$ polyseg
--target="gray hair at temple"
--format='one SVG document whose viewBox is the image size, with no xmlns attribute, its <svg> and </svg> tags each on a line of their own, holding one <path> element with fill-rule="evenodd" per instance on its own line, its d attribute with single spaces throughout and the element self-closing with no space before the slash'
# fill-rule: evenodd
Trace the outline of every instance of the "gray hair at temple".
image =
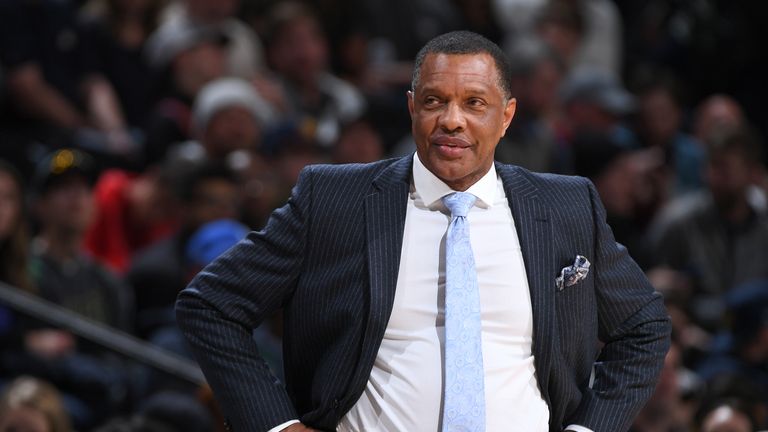
<svg viewBox="0 0 768 432">
<path fill-rule="evenodd" d="M 512 88 L 511 79 L 512 75 L 510 63 L 504 52 L 494 43 L 477 33 L 467 31 L 456 31 L 440 35 L 430 40 L 418 53 L 415 60 L 411 86 L 413 92 L 419 84 L 421 67 L 426 56 L 430 54 L 466 55 L 487 53 L 493 58 L 497 70 L 499 87 L 506 99 L 510 99 L 512 95 Z"/>
</svg>

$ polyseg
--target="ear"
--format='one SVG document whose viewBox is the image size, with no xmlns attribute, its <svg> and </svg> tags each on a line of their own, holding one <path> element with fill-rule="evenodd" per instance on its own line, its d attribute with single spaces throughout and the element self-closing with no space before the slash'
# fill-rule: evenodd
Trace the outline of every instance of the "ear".
<svg viewBox="0 0 768 432">
<path fill-rule="evenodd" d="M 501 136 L 502 138 L 505 134 L 507 129 L 510 125 L 516 111 L 516 98 L 511 98 L 507 103 L 504 109 L 503 115 L 504 119 L 503 124 L 503 128 Z"/>
<path fill-rule="evenodd" d="M 412 91 L 407 91 L 407 100 L 408 108 L 411 119 L 413 119 L 414 115 L 414 92 Z"/>
</svg>

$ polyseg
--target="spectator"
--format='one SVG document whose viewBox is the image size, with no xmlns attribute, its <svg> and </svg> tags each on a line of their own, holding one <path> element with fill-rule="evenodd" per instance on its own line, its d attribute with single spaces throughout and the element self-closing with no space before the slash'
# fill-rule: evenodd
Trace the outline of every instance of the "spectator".
<svg viewBox="0 0 768 432">
<path fill-rule="evenodd" d="M 2 282 L 31 293 L 36 291 L 33 286 L 28 273 L 28 242 L 27 219 L 25 213 L 25 193 L 21 177 L 15 169 L 4 161 L 0 160 L 0 282 Z M 10 378 L 6 360 L 10 353 L 22 350 L 22 335 L 19 317 L 10 309 L 0 303 L 0 343 L 3 347 L 0 357 L 0 388 L 6 378 Z"/>
<path fill-rule="evenodd" d="M 562 61 L 553 50 L 542 41 L 530 38 L 519 38 L 510 46 L 506 47 L 513 66 L 513 82 L 515 87 L 513 91 L 518 102 L 515 118 L 502 141 L 496 148 L 496 159 L 502 162 L 515 164 L 539 172 L 551 171 L 554 159 L 555 129 L 560 113 L 560 106 L 557 91 L 565 72 L 565 67 Z"/>
<path fill-rule="evenodd" d="M 627 247 L 630 254 L 642 268 L 648 268 L 653 262 L 651 247 L 645 234 L 648 222 L 642 219 L 643 209 L 653 205 L 647 201 L 655 199 L 654 172 L 658 170 L 659 158 L 652 152 L 645 150 L 632 150 L 614 142 L 612 138 L 604 134 L 583 132 L 575 137 L 573 141 L 574 164 L 575 174 L 591 178 L 605 206 L 608 222 L 617 241 Z"/>
<path fill-rule="evenodd" d="M 700 103 L 696 110 L 695 118 L 693 123 L 694 135 L 701 143 L 705 143 L 711 140 L 718 131 L 724 129 L 733 129 L 743 127 L 746 122 L 742 108 L 734 99 L 726 95 L 720 94 L 716 94 L 708 97 Z"/>
<path fill-rule="evenodd" d="M 226 75 L 247 79 L 254 78 L 263 66 L 263 57 L 261 43 L 253 30 L 234 16 L 240 4 L 239 0 L 181 0 L 170 4 L 165 12 L 163 21 L 155 36 L 149 41 L 149 53 L 152 58 L 163 56 L 164 45 L 160 40 L 170 35 L 182 32 L 196 31 L 210 32 L 222 34 L 229 42 L 225 51 L 225 67 Z"/>
<path fill-rule="evenodd" d="M 697 141 L 691 136 L 682 131 L 682 111 L 679 99 L 672 84 L 659 81 L 647 85 L 640 91 L 638 111 L 640 126 L 640 135 L 644 142 L 645 146 L 658 148 L 662 150 L 666 160 L 665 164 L 671 175 L 670 193 L 677 196 L 704 188 L 704 176 L 705 157 L 703 144 Z"/>
<path fill-rule="evenodd" d="M 94 207 L 91 186 L 96 174 L 94 162 L 88 155 L 77 150 L 63 149 L 50 155 L 39 163 L 33 181 L 35 214 L 40 225 L 40 233 L 34 240 L 30 265 L 33 280 L 42 298 L 71 310 L 86 318 L 130 332 L 133 305 L 131 293 L 123 281 L 84 254 L 83 245 L 85 232 L 92 219 Z M 90 428 L 112 414 L 124 402 L 128 393 L 129 373 L 121 362 L 88 344 L 80 344 L 69 331 L 49 328 L 43 323 L 29 322 L 24 331 L 24 351 L 11 358 L 9 369 L 13 372 L 31 374 L 47 379 L 71 397 L 67 399 L 76 428 Z"/>
<path fill-rule="evenodd" d="M 145 162 L 149 165 L 157 164 L 164 160 L 168 149 L 174 145 L 192 138 L 192 104 L 199 91 L 208 83 L 223 76 L 225 72 L 225 51 L 228 40 L 221 32 L 182 27 L 178 29 L 168 30 L 154 36 L 154 42 L 159 48 L 153 64 L 167 80 L 166 92 L 151 111 L 148 121 L 146 133 Z"/>
<path fill-rule="evenodd" d="M 381 159 L 384 155 L 384 146 L 381 137 L 368 120 L 362 119 L 343 126 L 339 140 L 335 145 L 333 151 L 333 157 L 334 163 L 363 163 L 374 162 Z"/>
<path fill-rule="evenodd" d="M 10 165 L 4 161 L 0 160 L 0 281 L 25 290 L 32 292 L 33 288 L 27 271 L 28 249 L 28 233 L 27 220 L 24 202 L 25 192 L 20 174 Z"/>
<path fill-rule="evenodd" d="M 267 36 L 267 51 L 270 66 L 280 75 L 287 99 L 288 109 L 287 114 L 296 122 L 296 127 L 305 138 L 327 148 L 337 141 L 343 123 L 352 121 L 360 117 L 365 109 L 365 100 L 356 88 L 328 72 L 329 55 L 327 42 L 319 21 L 309 8 L 298 2 L 279 2 L 269 13 Z"/>
<path fill-rule="evenodd" d="M 178 292 L 185 287 L 189 279 L 190 270 L 185 255 L 191 235 L 205 223 L 224 218 L 237 219 L 239 215 L 241 196 L 238 176 L 224 164 L 207 161 L 199 161 L 188 168 L 180 170 L 175 182 L 182 215 L 180 228 L 171 236 L 139 252 L 130 265 L 127 278 L 135 293 L 137 308 L 137 329 L 140 336 L 152 340 L 153 334 L 175 324 L 173 316 L 173 306 Z"/>
<path fill-rule="evenodd" d="M 260 96 L 251 84 L 243 80 L 235 78 L 222 78 L 211 82 L 202 88 L 195 100 L 193 111 L 193 127 L 195 140 L 184 143 L 173 151 L 181 157 L 194 160 L 203 160 L 226 161 L 232 157 L 254 157 L 261 148 L 263 129 L 272 123 L 275 116 L 272 106 Z"/>
<path fill-rule="evenodd" d="M 597 69 L 586 68 L 573 71 L 561 85 L 560 89 L 563 111 L 561 122 L 556 128 L 560 147 L 558 151 L 560 158 L 556 161 L 555 170 L 569 172 L 573 170 L 570 158 L 572 139 L 581 132 L 607 134 L 613 142 L 627 149 L 635 149 L 639 147 L 637 138 L 624 122 L 625 117 L 636 109 L 635 98 L 621 85 L 617 79 Z"/>
<path fill-rule="evenodd" d="M 33 2 L 18 0 L 11 0 L 0 5 L 0 46 L 0 62 L 7 68 L 6 87 L 13 103 L 8 105 L 9 112 L 5 113 L 6 127 L 16 131 L 18 141 L 14 147 L 30 150 L 32 142 L 40 142 L 49 148 L 60 146 L 74 139 L 78 145 L 89 146 L 93 151 L 120 156 L 131 155 L 136 150 L 135 143 L 127 132 L 123 116 L 112 86 L 92 65 L 89 57 L 91 52 L 76 17 L 76 3 L 70 0 Z"/>
<path fill-rule="evenodd" d="M 96 175 L 94 161 L 86 154 L 76 150 L 64 149 L 54 153 L 39 163 L 34 181 L 36 215 L 40 225 L 40 232 L 33 245 L 32 262 L 33 276 L 42 297 L 68 308 L 89 318 L 128 331 L 132 310 L 132 303 L 130 293 L 127 288 L 116 276 L 84 254 L 83 246 L 85 233 L 94 216 L 92 185 Z"/>
<path fill-rule="evenodd" d="M 706 179 L 708 183 L 707 190 L 690 197 L 686 197 L 672 201 L 660 215 L 653 229 L 653 234 L 656 239 L 656 255 L 661 263 L 688 274 L 694 280 L 694 301 L 703 303 L 718 302 L 717 298 L 730 287 L 757 278 L 768 277 L 768 268 L 765 264 L 765 258 L 768 254 L 768 216 L 759 209 L 753 207 L 747 197 L 751 181 L 751 172 L 757 168 L 761 159 L 759 145 L 755 137 L 744 129 L 723 131 L 723 137 L 709 141 Z M 693 312 L 696 319 L 704 319 L 709 326 L 720 319 L 718 310 L 710 305 Z M 710 314 L 706 318 L 700 314 Z"/>
<path fill-rule="evenodd" d="M 71 431 L 70 420 L 68 415 L 64 409 L 59 392 L 48 383 L 31 377 L 23 376 L 13 381 L 5 390 L 0 398 L 0 432 L 67 432 Z"/>
<path fill-rule="evenodd" d="M 156 79 L 152 79 L 153 72 L 144 53 L 146 42 L 149 36 L 157 28 L 161 8 L 165 4 L 165 0 L 144 0 L 140 1 L 118 0 L 90 0 L 84 7 L 85 17 L 84 21 L 85 35 L 91 43 L 92 57 L 95 66 L 114 87 L 127 123 L 133 128 L 143 128 L 146 122 L 147 108 L 153 105 L 156 91 Z"/>
<path fill-rule="evenodd" d="M 96 214 L 86 233 L 85 246 L 91 256 L 120 275 L 125 273 L 131 260 L 135 253 L 172 234 L 178 227 L 178 203 L 174 200 L 170 185 L 171 167 L 153 166 L 140 173 L 133 173 L 117 169 L 110 169 L 101 174 L 94 187 Z"/>
</svg>

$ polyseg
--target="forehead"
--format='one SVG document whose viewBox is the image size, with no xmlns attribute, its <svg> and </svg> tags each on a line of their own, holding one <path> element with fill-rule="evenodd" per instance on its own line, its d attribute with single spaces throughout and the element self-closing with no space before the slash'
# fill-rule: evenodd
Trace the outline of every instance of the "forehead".
<svg viewBox="0 0 768 432">
<path fill-rule="evenodd" d="M 435 54 L 428 54 L 424 59 L 421 68 L 418 86 L 423 88 L 440 87 L 448 85 L 463 87 L 474 87 L 491 88 L 501 91 L 498 87 L 498 72 L 493 58 L 488 53 L 466 54 L 450 54 L 439 53 Z"/>
</svg>

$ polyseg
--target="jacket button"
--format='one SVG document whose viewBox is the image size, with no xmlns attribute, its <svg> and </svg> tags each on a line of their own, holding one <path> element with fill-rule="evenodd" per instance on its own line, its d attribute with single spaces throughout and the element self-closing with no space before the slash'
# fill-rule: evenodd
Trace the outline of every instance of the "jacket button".
<svg viewBox="0 0 768 432">
<path fill-rule="evenodd" d="M 334 399 L 332 402 L 332 406 L 335 410 L 336 409 L 339 407 L 339 401 L 338 399 Z"/>
</svg>

